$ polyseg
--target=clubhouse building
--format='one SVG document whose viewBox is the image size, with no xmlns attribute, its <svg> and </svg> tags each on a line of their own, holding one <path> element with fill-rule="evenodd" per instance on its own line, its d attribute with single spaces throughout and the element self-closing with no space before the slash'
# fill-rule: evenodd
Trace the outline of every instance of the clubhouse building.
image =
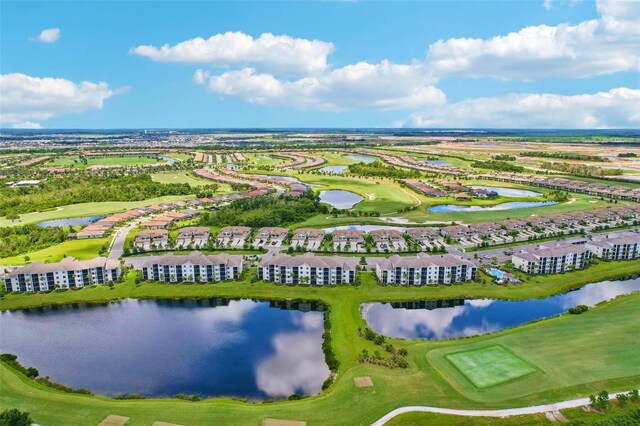
<svg viewBox="0 0 640 426">
<path fill-rule="evenodd" d="M 89 260 L 83 261 L 70 257 L 66 257 L 62 261 L 55 263 L 36 262 L 15 270 L 11 272 L 4 277 L 5 288 L 7 292 L 29 292 L 50 291 L 56 289 L 80 288 L 95 284 L 103 284 L 115 281 L 120 277 L 121 272 L 120 261 L 99 257 Z"/>
<path fill-rule="evenodd" d="M 170 253 L 155 259 L 150 260 L 143 265 L 142 270 L 144 279 L 165 282 L 210 282 L 214 282 L 234 279 L 238 278 L 243 269 L 242 256 L 236 255 L 219 254 L 215 255 L 205 255 L 195 250 L 188 255 L 181 256 Z"/>
<path fill-rule="evenodd" d="M 258 267 L 258 276 L 260 280 L 291 284 L 330 285 L 339 284 L 354 283 L 356 279 L 356 271 L 359 260 L 357 258 L 334 256 L 329 257 L 321 256 L 316 256 L 310 253 L 299 256 L 279 255 L 264 257 Z"/>
<path fill-rule="evenodd" d="M 592 255 L 592 251 L 584 244 L 560 244 L 556 245 L 542 245 L 538 248 L 526 249 L 512 255 L 512 261 L 515 267 L 529 274 L 545 274 L 560 273 L 577 269 L 582 269 L 589 265 Z"/>
<path fill-rule="evenodd" d="M 430 256 L 420 252 L 416 257 L 401 257 L 397 255 L 378 261 L 375 272 L 379 281 L 384 284 L 422 285 L 435 284 L 449 284 L 455 282 L 462 282 L 475 279 L 477 275 L 477 267 L 473 262 L 451 254 L 435 256 Z"/>
</svg>

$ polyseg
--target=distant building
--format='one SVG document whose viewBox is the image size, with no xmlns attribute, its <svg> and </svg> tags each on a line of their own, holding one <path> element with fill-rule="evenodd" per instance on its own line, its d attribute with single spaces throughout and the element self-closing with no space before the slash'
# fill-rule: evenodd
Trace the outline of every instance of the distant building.
<svg viewBox="0 0 640 426">
<path fill-rule="evenodd" d="M 142 270 L 144 279 L 167 282 L 212 282 L 235 279 L 239 277 L 243 269 L 242 256 L 222 254 L 214 255 L 205 255 L 199 252 L 195 251 L 187 255 L 180 256 L 169 253 L 159 258 L 150 260 L 143 265 Z"/>
<path fill-rule="evenodd" d="M 449 255 L 430 256 L 420 252 L 416 257 L 401 257 L 397 255 L 393 256 L 388 259 L 380 259 L 376 265 L 376 275 L 380 282 L 386 284 L 392 283 L 410 285 L 449 284 L 455 282 L 462 282 L 476 279 L 477 268 L 474 263 L 461 257 Z"/>
<path fill-rule="evenodd" d="M 530 274 L 542 274 L 559 273 L 571 270 L 585 268 L 591 262 L 592 252 L 586 245 L 559 244 L 557 245 L 542 245 L 538 248 L 526 249 L 512 255 L 512 261 L 515 267 Z"/>
<path fill-rule="evenodd" d="M 483 189 L 484 188 L 475 188 L 477 189 L 473 189 L 473 194 L 475 197 L 482 198 L 495 198 L 499 195 L 496 191 Z"/>
<path fill-rule="evenodd" d="M 62 261 L 55 263 L 36 262 L 15 270 L 6 275 L 4 279 L 6 292 L 29 292 L 48 291 L 56 289 L 81 288 L 89 285 L 105 283 L 115 281 L 120 277 L 121 270 L 119 261 L 100 257 L 84 261 L 78 260 L 72 257 L 66 257 Z"/>
<path fill-rule="evenodd" d="M 586 248 L 590 249 L 596 257 L 608 260 L 622 260 L 635 259 L 640 256 L 640 234 L 632 234 L 623 236 L 592 241 L 586 242 Z"/>
<path fill-rule="evenodd" d="M 209 239 L 210 235 L 210 229 L 207 227 L 187 227 L 180 229 L 179 234 L 176 240 L 176 247 L 186 247 L 191 244 L 195 247 L 201 247 L 206 245 Z"/>
<path fill-rule="evenodd" d="M 261 280 L 292 284 L 329 285 L 355 282 L 355 275 L 358 262 L 357 258 L 334 256 L 318 256 L 308 253 L 300 256 L 278 255 L 264 257 L 258 266 L 258 278 Z"/>
</svg>

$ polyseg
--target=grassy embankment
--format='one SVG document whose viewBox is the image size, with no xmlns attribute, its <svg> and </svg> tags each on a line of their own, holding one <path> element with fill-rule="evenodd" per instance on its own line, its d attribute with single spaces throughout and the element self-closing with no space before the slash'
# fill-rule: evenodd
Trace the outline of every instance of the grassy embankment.
<svg viewBox="0 0 640 426">
<path fill-rule="evenodd" d="M 592 309 L 579 316 L 566 315 L 481 337 L 446 341 L 417 341 L 391 340 L 395 346 L 409 349 L 409 368 L 393 369 L 357 362 L 357 357 L 363 348 L 373 352 L 378 347 L 356 336 L 357 328 L 365 326 L 358 308 L 365 301 L 475 297 L 498 297 L 511 299 L 546 296 L 615 274 L 640 272 L 635 262 L 610 262 L 591 267 L 586 270 L 550 277 L 536 277 L 521 286 L 501 287 L 476 283 L 428 288 L 379 287 L 368 273 L 364 275 L 360 286 L 344 286 L 332 288 L 289 287 L 275 284 L 239 282 L 210 285 L 173 285 L 145 283 L 136 288 L 131 279 L 112 290 L 102 287 L 48 294 L 8 295 L 0 302 L 1 309 L 14 309 L 45 304 L 81 301 L 100 301 L 129 297 L 211 297 L 300 298 L 320 300 L 331 305 L 332 332 L 334 349 L 341 363 L 338 381 L 325 393 L 299 401 L 285 401 L 266 404 L 253 404 L 221 398 L 192 403 L 175 400 L 116 401 L 100 397 L 89 397 L 66 394 L 43 387 L 15 374 L 3 364 L 0 369 L 3 391 L 0 396 L 0 406 L 16 406 L 31 412 L 36 422 L 43 424 L 96 424 L 110 413 L 131 417 L 130 425 L 148 425 L 157 420 L 182 424 L 260 424 L 264 417 L 304 420 L 311 424 L 368 424 L 395 408 L 407 405 L 427 405 L 457 408 L 479 408 L 516 407 L 584 396 L 605 389 L 613 391 L 636 387 L 640 379 L 640 346 L 629 344 L 637 333 L 637 318 L 640 313 L 640 294 L 626 296 Z M 444 356 L 449 353 L 499 345 L 534 365 L 536 372 L 515 380 L 482 389 L 476 388 L 448 364 Z M 374 384 L 373 388 L 356 388 L 352 382 L 355 376 L 370 376 Z"/>
<path fill-rule="evenodd" d="M 110 237 L 79 240 L 70 240 L 54 246 L 39 250 L 10 257 L 0 258 L 0 265 L 25 265 L 25 256 L 29 256 L 29 262 L 35 262 L 39 261 L 48 262 L 55 262 L 59 261 L 66 255 L 82 260 L 90 259 L 98 256 L 101 249 L 104 245 L 108 245 L 111 239 Z"/>
</svg>

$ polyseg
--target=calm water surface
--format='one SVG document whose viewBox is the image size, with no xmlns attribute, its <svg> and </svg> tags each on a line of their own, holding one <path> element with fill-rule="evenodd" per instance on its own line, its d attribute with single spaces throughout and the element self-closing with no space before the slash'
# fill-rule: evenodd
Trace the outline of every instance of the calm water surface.
<svg viewBox="0 0 640 426">
<path fill-rule="evenodd" d="M 503 187 L 485 186 L 469 186 L 470 188 L 475 189 L 482 189 L 496 192 L 499 196 L 516 197 L 531 197 L 540 196 L 541 193 L 533 191 L 514 188 Z"/>
<path fill-rule="evenodd" d="M 530 208 L 558 204 L 553 201 L 541 201 L 539 202 L 511 202 L 503 203 L 491 206 L 469 206 L 449 204 L 433 206 L 427 210 L 437 213 L 450 212 L 466 212 L 489 211 L 511 210 L 515 209 Z"/>
<path fill-rule="evenodd" d="M 348 166 L 337 165 L 335 166 L 326 166 L 319 169 L 317 169 L 317 171 L 325 173 L 336 174 L 343 174 L 347 167 Z"/>
<path fill-rule="evenodd" d="M 274 306 L 282 303 L 245 300 L 226 301 L 222 299 L 158 301 L 128 299 L 121 302 L 99 305 L 68 306 L 0 313 L 0 352 L 16 354 L 23 365 L 36 367 L 42 376 L 50 376 L 52 380 L 77 388 L 86 388 L 98 394 L 138 393 L 150 396 L 170 396 L 181 393 L 209 396 L 235 396 L 253 399 L 284 398 L 294 393 L 317 394 L 329 373 L 322 350 L 323 313 L 310 310 L 314 305 L 293 305 L 306 311 L 281 309 Z"/>
<path fill-rule="evenodd" d="M 367 163 L 372 163 L 378 160 L 374 157 L 367 156 L 361 155 L 357 155 L 353 154 L 355 155 L 345 155 L 344 157 L 355 161 Z"/>
<path fill-rule="evenodd" d="M 640 290 L 640 278 L 616 281 L 605 281 L 587 285 L 579 289 L 560 295 L 548 297 L 544 299 L 533 299 L 518 301 L 487 299 L 466 300 L 462 299 L 439 301 L 388 303 L 370 303 L 362 305 L 362 314 L 368 325 L 378 333 L 391 337 L 411 339 L 417 338 L 430 339 L 443 339 L 479 335 L 521 325 L 528 322 L 561 314 L 570 308 L 581 304 L 591 306 L 603 301 Z"/>
<path fill-rule="evenodd" d="M 74 218 L 60 219 L 38 222 L 37 224 L 43 227 L 53 227 L 57 226 L 61 227 L 76 226 L 82 226 L 87 225 L 96 221 L 104 217 L 105 216 L 91 216 L 87 217 L 80 217 Z"/>
<path fill-rule="evenodd" d="M 347 209 L 351 208 L 356 204 L 364 199 L 364 198 L 359 195 L 349 191 L 339 190 L 327 190 L 325 191 L 320 191 L 319 195 L 320 197 L 320 201 L 328 204 L 338 209 Z"/>
</svg>

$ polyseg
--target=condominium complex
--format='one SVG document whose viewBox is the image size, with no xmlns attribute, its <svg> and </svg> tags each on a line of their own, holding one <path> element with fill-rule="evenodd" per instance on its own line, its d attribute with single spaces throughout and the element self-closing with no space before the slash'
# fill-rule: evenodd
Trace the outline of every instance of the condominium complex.
<svg viewBox="0 0 640 426">
<path fill-rule="evenodd" d="M 584 244 L 560 244 L 556 245 L 542 245 L 537 248 L 525 249 L 512 255 L 512 261 L 515 267 L 530 274 L 540 274 L 559 273 L 572 270 L 585 268 L 590 262 L 592 255 L 592 251 Z"/>
<path fill-rule="evenodd" d="M 308 253 L 301 256 L 291 256 L 285 255 L 265 256 L 258 266 L 258 278 L 261 280 L 292 284 L 329 285 L 355 282 L 355 275 L 358 259 L 354 258 L 336 256 L 330 257 L 321 257 Z"/>
<path fill-rule="evenodd" d="M 119 261 L 102 257 L 98 257 L 90 260 L 81 261 L 71 257 L 66 257 L 62 261 L 55 263 L 36 262 L 10 272 L 4 279 L 6 292 L 28 292 L 48 291 L 56 289 L 80 288 L 94 284 L 102 284 L 115 281 L 120 277 L 121 270 Z"/>
<path fill-rule="evenodd" d="M 476 279 L 477 267 L 473 262 L 451 254 L 435 256 L 431 256 L 421 253 L 414 257 L 401 257 L 396 255 L 386 259 L 380 259 L 376 265 L 376 275 L 380 282 L 386 284 L 393 283 L 411 285 L 446 284 Z"/>
<path fill-rule="evenodd" d="M 144 279 L 167 282 L 213 282 L 238 278 L 243 269 L 242 256 L 222 254 L 214 255 L 205 255 L 200 252 L 195 251 L 187 255 L 181 256 L 170 253 L 159 258 L 150 260 L 143 265 L 142 270 Z"/>
<path fill-rule="evenodd" d="M 591 250 L 596 257 L 607 260 L 622 260 L 635 259 L 640 256 L 640 234 L 636 233 L 631 234 L 618 237 L 601 239 L 587 242 L 586 247 Z"/>
</svg>

